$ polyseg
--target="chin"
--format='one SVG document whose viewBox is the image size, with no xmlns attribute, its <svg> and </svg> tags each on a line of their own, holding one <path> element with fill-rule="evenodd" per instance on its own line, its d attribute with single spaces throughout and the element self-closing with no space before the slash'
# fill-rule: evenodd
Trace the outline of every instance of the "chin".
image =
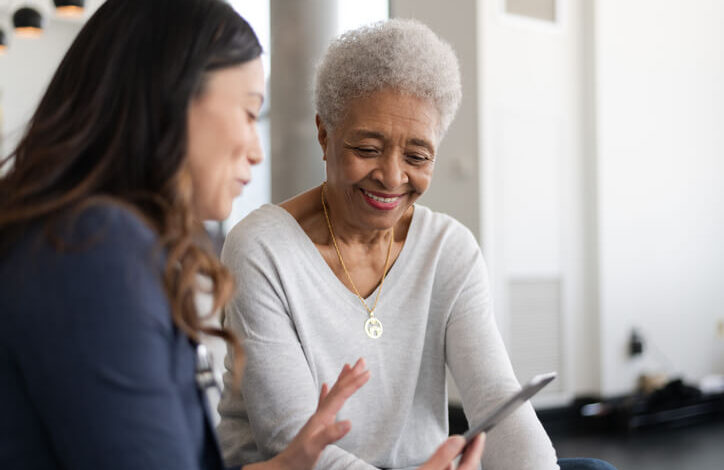
<svg viewBox="0 0 724 470">
<path fill-rule="evenodd" d="M 404 215 L 406 210 L 400 211 L 395 210 L 383 215 L 374 215 L 367 217 L 360 217 L 359 222 L 360 224 L 365 226 L 369 229 L 376 230 L 387 230 L 394 226 Z"/>
<path fill-rule="evenodd" d="M 222 221 L 228 218 L 231 213 L 232 206 L 230 204 L 219 207 L 211 208 L 204 212 L 204 216 L 202 218 L 203 221 Z"/>
<path fill-rule="evenodd" d="M 231 212 L 231 207 L 228 207 L 228 209 L 219 212 L 213 220 L 218 221 L 222 221 L 226 219 L 230 216 Z"/>
</svg>

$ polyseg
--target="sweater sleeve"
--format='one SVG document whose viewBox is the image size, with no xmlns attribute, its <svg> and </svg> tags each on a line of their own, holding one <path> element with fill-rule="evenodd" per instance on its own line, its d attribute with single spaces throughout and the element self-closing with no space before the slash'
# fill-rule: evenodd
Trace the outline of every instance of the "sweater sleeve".
<svg viewBox="0 0 724 470">
<path fill-rule="evenodd" d="M 459 276 L 460 288 L 454 301 L 446 329 L 446 360 L 461 394 L 464 411 L 471 425 L 481 421 L 501 402 L 520 389 L 494 318 L 486 267 L 476 241 L 470 233 L 465 230 L 464 235 L 456 244 L 458 248 L 449 256 L 450 267 L 454 266 Z M 501 470 L 514 468 L 520 470 L 558 469 L 555 451 L 549 438 L 535 414 L 531 404 L 527 402 L 488 433 L 482 464 L 486 470 Z"/>
<path fill-rule="evenodd" d="M 319 393 L 287 306 L 283 286 L 272 259 L 280 254 L 269 252 L 266 245 L 254 240 L 250 232 L 260 229 L 245 231 L 243 226 L 239 226 L 228 235 L 222 254 L 222 260 L 231 270 L 237 280 L 237 293 L 234 299 L 225 309 L 225 324 L 241 337 L 246 357 L 246 362 L 240 393 L 225 393 L 219 407 L 221 418 L 219 433 L 227 464 L 244 464 L 239 447 L 244 444 L 238 431 L 246 425 L 239 420 L 247 420 L 260 457 L 268 459 L 281 452 L 291 441 L 315 411 Z M 337 446 L 329 445 L 323 452 L 315 468 L 366 470 L 376 468 Z M 313 304 L 295 308 L 314 308 Z"/>
<path fill-rule="evenodd" d="M 19 329 L 17 362 L 22 375 L 22 383 L 45 429 L 48 443 L 60 467 L 81 470 L 87 469 L 126 470 L 142 468 L 200 469 L 201 433 L 193 435 L 184 406 L 190 397 L 182 395 L 189 378 L 193 380 L 193 352 L 186 338 L 173 328 L 168 305 L 161 283 L 159 266 L 151 260 L 156 238 L 138 219 L 123 210 L 113 209 L 109 212 L 81 216 L 79 223 L 81 232 L 89 226 L 103 228 L 69 253 L 41 252 L 39 267 L 23 271 L 27 276 L 18 283 L 36 282 L 44 291 L 35 298 L 26 300 L 27 309 Z M 36 261 L 31 255 L 27 259 L 28 264 Z"/>
</svg>

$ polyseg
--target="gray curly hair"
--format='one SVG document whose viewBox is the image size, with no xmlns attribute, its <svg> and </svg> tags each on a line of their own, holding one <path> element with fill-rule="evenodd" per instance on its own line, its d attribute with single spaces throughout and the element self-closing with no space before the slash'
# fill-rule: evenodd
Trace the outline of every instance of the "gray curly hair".
<svg viewBox="0 0 724 470">
<path fill-rule="evenodd" d="M 429 27 L 415 20 L 401 19 L 393 19 L 365 26 L 345 33 L 332 42 L 317 68 L 314 86 L 314 95 L 316 110 L 322 121 L 328 128 L 333 128 L 343 119 L 348 102 L 352 99 L 369 95 L 377 91 L 390 88 L 406 94 L 430 100 L 440 114 L 437 135 L 440 140 L 452 121 L 459 105 L 462 94 L 458 60 L 452 47 L 436 35 Z"/>
</svg>

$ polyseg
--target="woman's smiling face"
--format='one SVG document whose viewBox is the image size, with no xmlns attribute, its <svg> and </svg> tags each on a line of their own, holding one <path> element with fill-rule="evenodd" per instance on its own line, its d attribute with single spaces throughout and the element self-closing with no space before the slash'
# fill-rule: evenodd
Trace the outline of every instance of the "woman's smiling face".
<svg viewBox="0 0 724 470">
<path fill-rule="evenodd" d="M 424 99 L 390 90 L 381 90 L 371 95 L 355 99 L 348 103 L 345 116 L 336 127 L 329 129 L 318 119 L 318 136 L 327 166 L 327 198 L 344 220 L 345 224 L 362 231 L 387 229 L 393 226 L 428 188 L 432 177 L 437 145 L 438 112 L 432 103 Z"/>
</svg>

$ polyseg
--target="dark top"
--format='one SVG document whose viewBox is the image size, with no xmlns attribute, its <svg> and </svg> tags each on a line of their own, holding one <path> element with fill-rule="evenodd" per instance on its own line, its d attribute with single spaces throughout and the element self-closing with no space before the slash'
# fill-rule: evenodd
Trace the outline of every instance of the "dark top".
<svg viewBox="0 0 724 470">
<path fill-rule="evenodd" d="M 173 325 L 161 278 L 162 263 L 155 233 L 127 210 L 108 206 L 88 209 L 80 216 L 68 238 L 77 245 L 62 254 L 50 245 L 41 226 L 31 231 L 9 251 L 0 254 L 0 469 L 174 469 L 221 469 L 218 447 L 207 417 L 205 399 L 195 386 L 195 350 L 188 338 Z"/>
</svg>

